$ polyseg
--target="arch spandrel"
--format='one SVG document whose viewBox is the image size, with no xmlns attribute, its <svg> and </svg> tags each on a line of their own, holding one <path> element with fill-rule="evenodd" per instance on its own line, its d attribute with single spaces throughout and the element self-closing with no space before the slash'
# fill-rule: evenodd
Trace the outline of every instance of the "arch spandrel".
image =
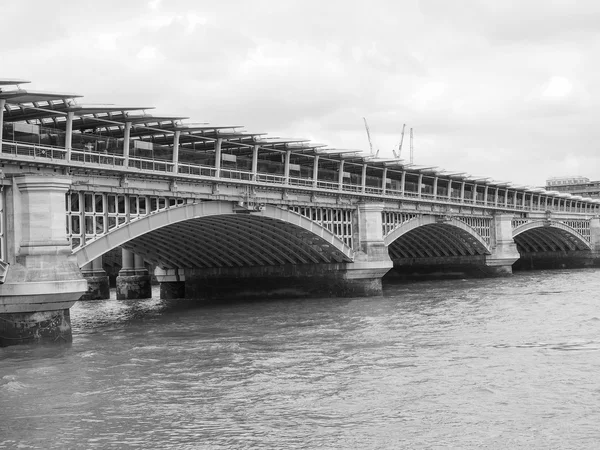
<svg viewBox="0 0 600 450">
<path fill-rule="evenodd" d="M 80 267 L 117 246 L 152 248 L 146 254 L 147 260 L 165 267 L 179 266 L 188 268 L 190 261 L 196 261 L 199 267 L 204 267 L 203 261 L 219 261 L 227 265 L 236 266 L 242 261 L 255 261 L 260 265 L 271 265 L 276 263 L 295 264 L 322 262 L 351 262 L 354 258 L 354 251 L 331 232 L 309 219 L 289 210 L 267 205 L 260 211 L 235 210 L 232 202 L 200 202 L 158 212 L 134 221 L 116 229 L 74 251 Z M 178 251 L 182 253 L 181 259 L 174 256 Z M 203 251 L 201 259 L 198 255 L 199 251 Z M 228 252 L 232 247 L 234 252 Z"/>
<path fill-rule="evenodd" d="M 388 234 L 384 239 L 385 244 L 389 247 L 396 241 L 412 231 L 423 227 L 427 227 L 429 237 L 436 236 L 439 243 L 441 252 L 445 252 L 449 251 L 448 244 L 452 247 L 460 254 L 460 247 L 470 248 L 474 248 L 477 254 L 490 254 L 491 250 L 489 246 L 481 235 L 468 225 L 458 219 L 450 218 L 440 221 L 437 216 L 425 215 L 420 215 L 403 223 Z M 449 232 L 454 232 L 452 237 Z"/>
<path fill-rule="evenodd" d="M 544 251 L 544 246 L 552 250 L 591 250 L 592 248 L 590 243 L 587 238 L 575 229 L 563 223 L 556 221 L 538 220 L 540 221 L 532 221 L 521 224 L 513 229 L 513 238 L 518 245 L 538 251 Z"/>
</svg>

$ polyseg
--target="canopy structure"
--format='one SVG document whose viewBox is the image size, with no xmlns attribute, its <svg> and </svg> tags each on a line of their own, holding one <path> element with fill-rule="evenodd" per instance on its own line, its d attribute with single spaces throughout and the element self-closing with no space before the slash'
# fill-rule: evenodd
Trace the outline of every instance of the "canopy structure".
<svg viewBox="0 0 600 450">
<path fill-rule="evenodd" d="M 462 172 L 450 172 L 434 167 L 412 165 L 401 159 L 376 157 L 357 149 L 337 149 L 302 138 L 271 137 L 262 132 L 249 132 L 241 125 L 188 122 L 188 117 L 180 115 L 151 114 L 155 107 L 143 105 L 84 104 L 78 101 L 82 95 L 25 89 L 20 86 L 30 82 L 25 80 L 0 78 L 0 139 L 24 141 L 64 148 L 67 142 L 75 149 L 92 149 L 117 155 L 123 153 L 123 142 L 127 139 L 131 144 L 133 155 L 172 162 L 176 151 L 179 163 L 202 164 L 213 163 L 217 149 L 225 155 L 224 164 L 252 159 L 253 152 L 259 151 L 258 159 L 263 163 L 281 164 L 286 159 L 289 166 L 309 178 L 313 173 L 310 167 L 317 160 L 319 169 L 326 173 L 343 173 L 338 177 L 373 177 L 400 180 L 403 172 L 407 183 L 440 177 L 448 188 L 455 183 L 469 183 L 475 186 L 490 186 L 562 197 L 566 195 L 522 186 L 516 187 L 504 182 L 497 182 L 485 177 L 472 176 Z"/>
</svg>

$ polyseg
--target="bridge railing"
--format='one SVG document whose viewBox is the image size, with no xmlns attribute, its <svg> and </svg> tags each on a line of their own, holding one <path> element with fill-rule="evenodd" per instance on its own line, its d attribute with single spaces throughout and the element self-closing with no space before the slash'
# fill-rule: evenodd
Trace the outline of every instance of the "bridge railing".
<svg viewBox="0 0 600 450">
<path fill-rule="evenodd" d="M 158 173 L 174 174 L 174 165 L 172 161 L 137 157 L 129 157 L 126 165 L 125 156 L 77 149 L 72 149 L 70 153 L 71 161 L 66 161 L 68 152 L 66 148 L 12 141 L 2 141 L 1 150 L 2 154 L 9 155 L 18 159 L 23 158 L 30 160 L 54 160 L 58 164 L 65 166 L 70 162 L 77 162 L 107 168 L 117 168 L 121 171 L 130 169 Z M 179 163 L 177 167 L 178 174 L 211 178 L 232 179 L 243 181 L 273 184 L 283 187 L 288 186 L 314 187 L 319 190 L 340 191 L 340 183 L 333 181 L 315 180 L 311 178 L 293 177 L 286 177 L 281 174 L 273 174 L 226 168 L 218 169 L 212 166 L 188 163 Z M 577 206 L 553 205 L 539 204 L 530 200 L 524 205 L 511 199 L 505 204 L 502 198 L 498 198 L 498 204 L 481 199 L 463 198 L 453 194 L 449 197 L 403 190 L 386 188 L 385 197 L 408 198 L 416 198 L 433 201 L 440 201 L 461 204 L 506 208 L 519 211 L 542 211 L 549 210 L 575 212 L 587 212 L 577 210 Z M 359 184 L 342 183 L 341 192 L 363 193 L 363 186 Z M 364 193 L 374 195 L 384 195 L 382 188 L 375 186 L 364 186 Z"/>
<path fill-rule="evenodd" d="M 9 154 L 17 156 L 22 156 L 35 158 L 58 159 L 65 160 L 67 151 L 63 148 L 57 148 L 41 145 L 20 143 L 18 142 L 8 142 L 2 141 L 2 145 L 1 148 L 3 153 Z"/>
<path fill-rule="evenodd" d="M 118 155 L 89 152 L 84 151 L 72 150 L 71 155 L 71 160 L 81 162 L 87 163 L 108 165 L 117 166 L 124 166 L 124 157 Z"/>
</svg>

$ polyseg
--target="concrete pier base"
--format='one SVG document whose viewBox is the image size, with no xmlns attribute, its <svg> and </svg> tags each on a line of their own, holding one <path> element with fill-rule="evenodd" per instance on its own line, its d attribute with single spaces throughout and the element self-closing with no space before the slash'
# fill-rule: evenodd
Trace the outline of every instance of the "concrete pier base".
<svg viewBox="0 0 600 450">
<path fill-rule="evenodd" d="M 152 297 L 151 286 L 151 276 L 146 274 L 147 275 L 119 275 L 116 280 L 116 298 L 120 300 L 137 299 L 144 299 Z"/>
<path fill-rule="evenodd" d="M 154 275 L 156 279 L 160 284 L 160 299 L 171 299 L 184 298 L 186 297 L 185 282 L 185 274 L 183 269 L 163 269 L 157 266 L 154 271 Z"/>
<path fill-rule="evenodd" d="M 377 296 L 382 294 L 381 276 L 391 267 L 391 263 L 384 268 L 368 267 L 350 267 L 354 264 L 287 265 L 283 266 L 269 266 L 238 268 L 198 269 L 186 270 L 185 293 L 187 298 L 202 299 L 246 299 L 326 297 L 358 297 Z"/>
<path fill-rule="evenodd" d="M 83 276 L 88 281 L 88 288 L 87 292 L 83 294 L 79 300 L 97 300 L 110 298 L 110 291 L 109 278 L 103 268 L 103 258 L 101 257 L 97 258 L 83 267 L 81 271 Z"/>
<path fill-rule="evenodd" d="M 185 282 L 160 282 L 160 299 L 173 299 L 184 298 L 186 297 Z"/>
<path fill-rule="evenodd" d="M 587 267 L 600 267 L 600 255 L 598 252 L 582 251 L 557 251 L 555 252 L 523 253 L 518 261 L 514 265 L 515 270 L 534 270 L 557 269 L 586 268 Z"/>
<path fill-rule="evenodd" d="M 80 301 L 91 300 L 110 299 L 110 290 L 109 279 L 108 275 L 96 276 L 89 276 L 84 273 L 84 277 L 88 283 L 88 289 L 86 293 L 81 296 Z"/>
<path fill-rule="evenodd" d="M 62 310 L 0 314 L 0 347 L 19 344 L 69 343 L 72 342 L 72 336 L 69 309 Z"/>
</svg>

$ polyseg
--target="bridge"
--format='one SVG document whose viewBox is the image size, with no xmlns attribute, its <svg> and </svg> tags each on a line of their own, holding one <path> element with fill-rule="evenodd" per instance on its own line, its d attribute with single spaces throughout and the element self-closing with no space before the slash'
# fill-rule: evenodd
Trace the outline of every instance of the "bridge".
<svg viewBox="0 0 600 450">
<path fill-rule="evenodd" d="M 510 275 L 515 261 L 535 268 L 548 263 L 583 266 L 600 265 L 600 201 L 438 169 L 413 165 L 402 160 L 377 158 L 353 150 L 335 149 L 303 139 L 272 138 L 262 133 L 251 133 L 239 126 L 190 123 L 186 117 L 151 115 L 147 106 L 84 105 L 75 94 L 50 93 L 21 88 L 28 81 L 0 79 L 0 254 L 3 272 L 0 287 L 0 346 L 26 342 L 71 341 L 69 309 L 79 298 L 108 298 L 108 280 L 102 255 L 120 248 L 120 270 L 116 279 L 118 299 L 150 297 L 150 276 L 157 278 L 162 298 L 227 298 L 261 296 L 368 296 L 381 294 L 381 279 L 387 272 L 403 273 L 449 267 L 467 267 L 486 275 Z"/>
</svg>

